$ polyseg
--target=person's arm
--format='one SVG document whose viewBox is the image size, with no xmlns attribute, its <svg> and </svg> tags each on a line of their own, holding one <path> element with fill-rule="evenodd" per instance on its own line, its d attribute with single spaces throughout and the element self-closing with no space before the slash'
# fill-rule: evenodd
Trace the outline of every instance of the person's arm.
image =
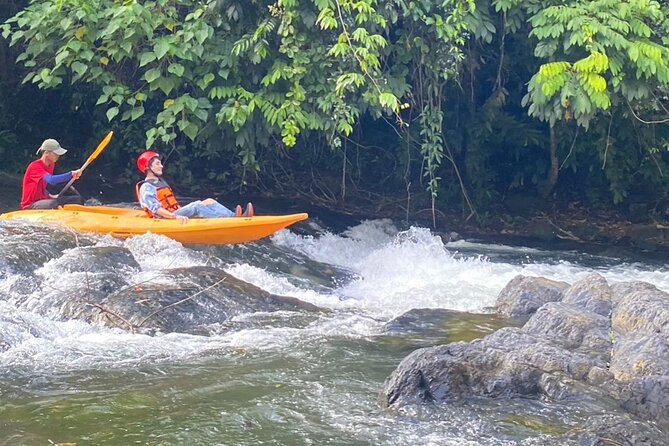
<svg viewBox="0 0 669 446">
<path fill-rule="evenodd" d="M 43 178 L 48 185 L 53 185 L 69 181 L 73 176 L 77 180 L 81 175 L 81 169 L 76 169 L 78 170 L 68 172 L 61 174 L 55 175 L 51 174 L 47 174 L 43 175 Z"/>
<path fill-rule="evenodd" d="M 188 218 L 183 216 L 179 216 L 162 207 L 157 197 L 157 192 L 155 186 L 145 181 L 140 188 L 139 193 L 139 202 L 142 207 L 150 211 L 153 215 L 169 219 L 178 219 L 184 222 L 188 220 Z"/>
<path fill-rule="evenodd" d="M 175 214 L 161 207 L 153 214 L 159 216 L 163 218 L 172 219 L 178 219 L 182 222 L 184 222 L 188 221 L 188 217 Z"/>
</svg>

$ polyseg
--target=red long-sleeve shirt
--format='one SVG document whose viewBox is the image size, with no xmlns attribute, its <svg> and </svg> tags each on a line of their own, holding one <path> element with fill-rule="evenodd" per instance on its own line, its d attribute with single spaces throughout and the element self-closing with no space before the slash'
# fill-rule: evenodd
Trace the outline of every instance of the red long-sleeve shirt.
<svg viewBox="0 0 669 446">
<path fill-rule="evenodd" d="M 21 209 L 25 209 L 35 202 L 43 199 L 47 199 L 51 198 L 46 189 L 46 182 L 44 178 L 47 175 L 52 175 L 54 170 L 55 164 L 47 166 L 41 159 L 37 159 L 29 164 L 26 170 L 23 180 L 21 203 Z"/>
</svg>

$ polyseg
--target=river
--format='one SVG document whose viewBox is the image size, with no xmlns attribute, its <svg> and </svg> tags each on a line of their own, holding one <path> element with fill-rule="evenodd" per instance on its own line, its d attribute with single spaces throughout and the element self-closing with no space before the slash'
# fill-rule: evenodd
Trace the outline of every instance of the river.
<svg viewBox="0 0 669 446">
<path fill-rule="evenodd" d="M 472 241 L 445 242 L 426 228 L 402 228 L 388 220 L 367 220 L 336 230 L 316 218 L 298 227 L 283 231 L 263 241 L 237 246 L 186 246 L 150 233 L 121 242 L 108 236 L 85 235 L 75 238 L 66 230 L 30 226 L 20 222 L 0 222 L 0 358 L 0 445 L 45 445 L 61 443 L 84 445 L 535 445 L 553 444 L 552 438 L 603 408 L 525 400 L 473 400 L 440 409 L 417 409 L 396 414 L 382 410 L 377 401 L 383 383 L 402 358 L 416 348 L 483 336 L 501 325 L 493 315 L 455 315 L 445 309 L 484 314 L 502 288 L 517 274 L 540 276 L 572 283 L 595 270 L 609 281 L 645 280 L 669 292 L 669 271 L 658 262 Z M 170 268 L 204 265 L 219 268 L 268 292 L 296 298 L 330 310 L 314 316 L 293 312 L 243 314 L 231 324 L 213 324 L 205 334 L 137 334 L 61 318 L 50 305 L 87 277 L 69 269 L 63 259 L 73 251 L 102 246 L 122 247 L 130 252 L 140 267 L 117 266 L 125 285 L 143 282 Z"/>
</svg>

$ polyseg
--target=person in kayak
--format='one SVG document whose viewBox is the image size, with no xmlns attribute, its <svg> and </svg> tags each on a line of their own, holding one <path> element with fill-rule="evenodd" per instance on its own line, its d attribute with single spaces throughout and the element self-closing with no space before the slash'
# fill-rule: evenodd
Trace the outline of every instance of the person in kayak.
<svg viewBox="0 0 669 446">
<path fill-rule="evenodd" d="M 254 215 L 253 205 L 249 202 L 244 213 L 238 204 L 235 213 L 212 198 L 192 202 L 182 207 L 178 203 L 170 186 L 163 178 L 163 166 L 158 153 L 151 151 L 145 151 L 137 158 L 137 168 L 146 175 L 146 179 L 136 184 L 136 195 L 140 205 L 150 217 L 173 219 L 178 219 L 182 222 L 186 222 L 190 218 L 216 218 L 240 216 L 249 217 Z"/>
<path fill-rule="evenodd" d="M 45 139 L 36 152 L 41 157 L 28 165 L 23 178 L 21 204 L 21 209 L 53 209 L 65 204 L 83 204 L 83 199 L 79 194 L 59 196 L 50 194 L 46 185 L 54 185 L 66 182 L 73 178 L 78 179 L 81 175 L 81 170 L 79 169 L 57 175 L 53 174 L 55 165 L 59 158 L 67 152 L 56 139 Z"/>
</svg>

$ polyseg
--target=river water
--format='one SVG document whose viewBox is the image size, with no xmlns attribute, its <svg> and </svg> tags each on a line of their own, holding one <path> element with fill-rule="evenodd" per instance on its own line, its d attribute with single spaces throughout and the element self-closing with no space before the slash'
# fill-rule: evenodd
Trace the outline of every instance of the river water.
<svg viewBox="0 0 669 446">
<path fill-rule="evenodd" d="M 669 271 L 659 263 L 585 254 L 577 251 L 556 251 L 463 241 L 445 243 L 428 229 L 412 227 L 402 231 L 390 220 L 363 221 L 344 230 L 333 230 L 312 220 L 294 229 L 283 231 L 266 240 L 245 245 L 187 247 L 166 238 L 149 234 L 122 241 L 106 236 L 84 235 L 77 237 L 61 229 L 32 227 L 20 222 L 0 222 L 0 344 L 0 445 L 44 445 L 67 442 L 82 445 L 507 445 L 553 445 L 553 438 L 606 408 L 523 400 L 475 400 L 440 408 L 409 409 L 397 414 L 380 409 L 378 399 L 383 383 L 400 361 L 415 348 L 480 337 L 506 323 L 488 315 L 453 314 L 445 309 L 484 314 L 502 288 L 518 273 L 573 282 L 596 270 L 610 281 L 645 280 L 669 292 Z M 291 296 L 330 310 L 316 315 L 293 312 L 243 314 L 232 328 L 224 324 L 207 327 L 208 335 L 178 334 L 142 335 L 61 318 L 56 308 L 46 308 L 86 277 L 69 270 L 62 259 L 76 250 L 102 246 L 122 247 L 130 252 L 140 267 L 117 266 L 125 284 L 141 283 L 169 268 L 204 265 L 222 269 L 240 279 L 274 294 Z"/>
</svg>

